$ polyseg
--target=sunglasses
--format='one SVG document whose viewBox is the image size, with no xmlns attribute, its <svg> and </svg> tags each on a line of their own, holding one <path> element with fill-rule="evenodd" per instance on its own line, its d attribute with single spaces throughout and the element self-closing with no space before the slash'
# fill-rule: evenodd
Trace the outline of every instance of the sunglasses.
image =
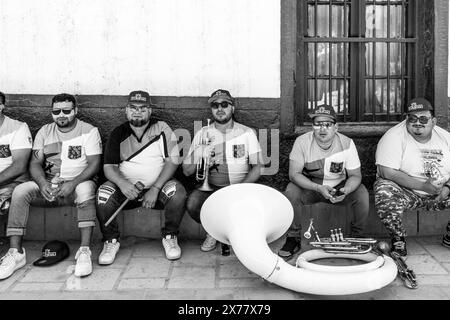
<svg viewBox="0 0 450 320">
<path fill-rule="evenodd" d="M 334 122 L 324 121 L 320 121 L 318 122 L 313 122 L 313 128 L 316 129 L 321 129 L 322 127 L 328 129 L 332 127 L 335 123 Z"/>
<path fill-rule="evenodd" d="M 226 101 L 225 101 L 218 103 L 219 102 L 215 102 L 211 103 L 211 108 L 215 110 L 216 110 L 220 107 L 218 106 L 221 106 L 223 110 L 224 109 L 228 108 L 230 105 L 230 103 Z"/>
<path fill-rule="evenodd" d="M 149 106 L 140 106 L 128 105 L 130 106 L 126 106 L 133 112 L 141 112 L 146 111 L 151 107 Z"/>
<path fill-rule="evenodd" d="M 431 117 L 422 116 L 418 117 L 414 115 L 408 115 L 407 120 L 409 121 L 407 122 L 412 124 L 417 122 L 418 121 L 421 123 L 419 124 L 424 124 L 424 125 L 428 123 L 431 118 Z"/>
<path fill-rule="evenodd" d="M 68 110 L 66 109 L 58 109 L 56 110 L 52 110 L 52 114 L 56 116 L 57 114 L 58 116 L 61 112 L 65 115 L 68 115 L 72 113 L 73 109 Z"/>
</svg>

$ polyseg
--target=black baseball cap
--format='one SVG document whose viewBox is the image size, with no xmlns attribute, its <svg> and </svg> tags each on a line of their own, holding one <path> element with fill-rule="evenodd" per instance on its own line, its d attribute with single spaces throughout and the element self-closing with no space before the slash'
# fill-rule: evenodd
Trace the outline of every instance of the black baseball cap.
<svg viewBox="0 0 450 320">
<path fill-rule="evenodd" d="M 315 117 L 320 116 L 328 117 L 333 120 L 336 121 L 336 114 L 334 110 L 331 106 L 324 104 L 320 105 L 319 105 L 309 114 L 310 118 L 314 119 Z"/>
<path fill-rule="evenodd" d="M 69 246 L 64 242 L 57 240 L 53 240 L 46 243 L 42 249 L 42 256 L 32 264 L 35 266 L 50 266 L 62 261 L 67 258 L 70 254 Z"/>
<path fill-rule="evenodd" d="M 208 100 L 209 105 L 210 104 L 220 99 L 221 99 L 228 102 L 232 104 L 234 104 L 234 98 L 233 98 L 228 90 L 220 89 L 217 90 L 213 92 Z"/>
<path fill-rule="evenodd" d="M 407 108 L 407 112 L 408 114 L 410 113 L 424 111 L 433 111 L 433 107 L 429 101 L 423 98 L 414 98 L 408 102 Z"/>
<path fill-rule="evenodd" d="M 136 90 L 138 91 L 132 91 L 128 96 L 128 100 L 127 105 L 132 104 L 130 103 L 139 104 L 150 106 L 154 105 L 153 104 L 151 98 L 148 92 L 140 90 Z"/>
</svg>

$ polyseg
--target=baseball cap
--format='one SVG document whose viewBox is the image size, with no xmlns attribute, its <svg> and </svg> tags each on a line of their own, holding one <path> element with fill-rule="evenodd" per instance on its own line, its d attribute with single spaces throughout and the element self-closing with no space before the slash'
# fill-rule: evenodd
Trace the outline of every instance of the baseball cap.
<svg viewBox="0 0 450 320">
<path fill-rule="evenodd" d="M 42 249 L 42 255 L 40 258 L 33 262 L 33 266 L 50 266 L 55 264 L 67 258 L 70 254 L 69 246 L 64 242 L 57 240 L 53 240 L 46 243 Z"/>
<path fill-rule="evenodd" d="M 129 97 L 128 95 L 128 100 L 127 104 L 134 103 L 136 103 L 146 105 L 153 105 L 149 93 L 145 91 L 137 90 L 138 91 L 134 91 L 130 92 Z"/>
<path fill-rule="evenodd" d="M 315 118 L 313 117 L 321 116 L 328 117 L 336 121 L 336 114 L 334 110 L 331 106 L 325 104 L 319 105 L 313 110 L 313 112 L 308 115 L 313 119 Z"/>
<path fill-rule="evenodd" d="M 410 100 L 408 104 L 407 105 L 407 113 L 417 112 L 422 111 L 433 111 L 433 107 L 429 101 L 423 98 L 415 98 L 411 100 Z"/>
<path fill-rule="evenodd" d="M 234 99 L 231 95 L 229 91 L 223 89 L 219 89 L 213 92 L 208 100 L 208 104 L 209 104 L 218 100 L 221 99 L 225 101 L 227 101 L 232 104 L 234 104 Z"/>
</svg>

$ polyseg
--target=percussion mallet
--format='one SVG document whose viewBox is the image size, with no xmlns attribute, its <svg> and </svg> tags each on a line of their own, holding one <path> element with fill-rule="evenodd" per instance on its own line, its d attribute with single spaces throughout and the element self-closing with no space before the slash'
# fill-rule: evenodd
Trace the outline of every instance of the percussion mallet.
<svg viewBox="0 0 450 320">
<path fill-rule="evenodd" d="M 131 200 L 127 198 L 114 213 L 105 224 L 105 227 L 109 225 L 111 222 L 120 212 L 126 205 L 126 204 Z M 141 191 L 146 187 L 139 181 L 137 182 L 136 182 L 134 186 L 139 190 L 139 193 L 143 192 Z"/>
</svg>

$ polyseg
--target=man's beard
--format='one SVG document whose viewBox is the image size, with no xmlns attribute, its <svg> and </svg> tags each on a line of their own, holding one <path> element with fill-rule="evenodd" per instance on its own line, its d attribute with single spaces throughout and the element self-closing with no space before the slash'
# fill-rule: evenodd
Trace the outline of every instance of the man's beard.
<svg viewBox="0 0 450 320">
<path fill-rule="evenodd" d="M 148 120 L 144 119 L 132 119 L 128 121 L 131 122 L 129 123 L 135 127 L 141 127 L 147 124 L 150 121 L 147 119 Z"/>
<path fill-rule="evenodd" d="M 58 121 L 60 120 L 55 121 L 56 125 L 61 128 L 64 128 L 69 127 L 74 123 L 75 119 L 75 118 L 71 120 L 68 119 L 65 121 L 66 122 L 62 124 Z"/>
<path fill-rule="evenodd" d="M 214 118 L 214 121 L 220 124 L 225 124 L 227 123 L 232 119 L 233 115 L 231 114 L 230 116 L 222 119 L 220 119 L 217 117 Z"/>
</svg>

